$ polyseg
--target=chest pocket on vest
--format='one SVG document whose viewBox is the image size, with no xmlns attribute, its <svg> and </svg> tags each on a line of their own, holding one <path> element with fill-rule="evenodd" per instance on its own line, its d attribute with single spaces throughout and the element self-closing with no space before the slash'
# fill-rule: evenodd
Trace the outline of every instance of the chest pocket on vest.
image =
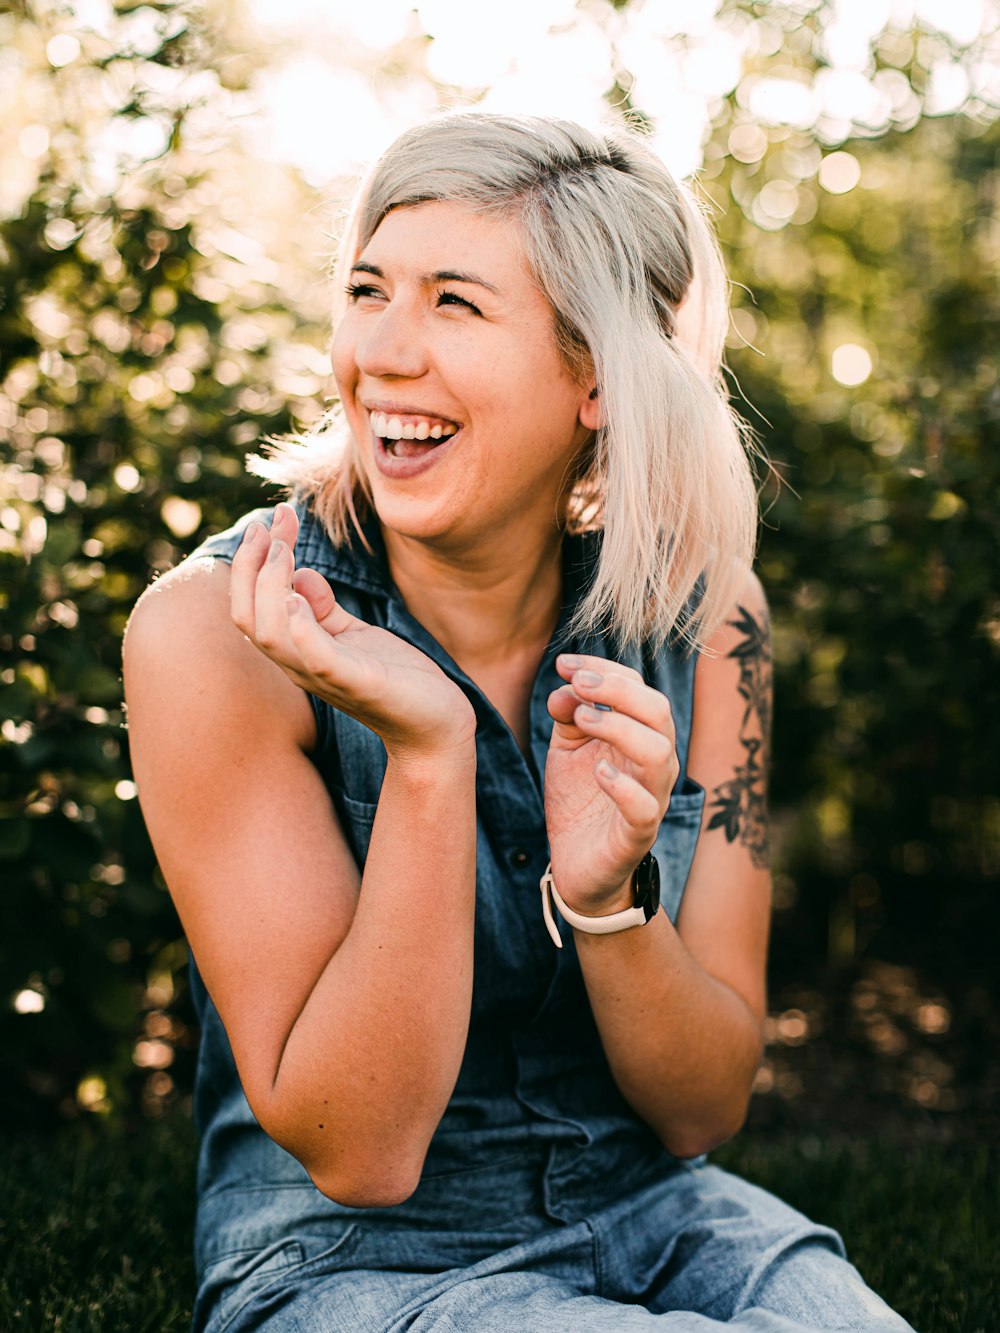
<svg viewBox="0 0 1000 1333">
<path fill-rule="evenodd" d="M 344 791 L 335 789 L 331 794 L 345 834 L 353 852 L 359 869 L 363 869 L 368 853 L 377 804 L 358 801 L 347 795 Z"/>
<path fill-rule="evenodd" d="M 387 763 L 385 749 L 379 737 L 367 727 L 343 713 L 331 708 L 335 763 L 331 767 L 329 784 L 332 798 L 359 867 L 363 869 L 369 848 L 373 823 Z"/>
</svg>

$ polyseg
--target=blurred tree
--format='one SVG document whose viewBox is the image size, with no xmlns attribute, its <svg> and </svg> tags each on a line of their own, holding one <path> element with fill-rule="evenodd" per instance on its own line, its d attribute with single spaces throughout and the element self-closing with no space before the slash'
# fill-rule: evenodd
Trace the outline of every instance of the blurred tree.
<svg viewBox="0 0 1000 1333">
<path fill-rule="evenodd" d="M 810 146 L 795 135 L 771 146 L 751 171 L 728 158 L 717 180 L 729 195 L 794 192 L 801 223 L 763 233 L 743 211 L 729 210 L 720 225 L 735 278 L 744 283 L 734 327 L 758 348 L 734 347 L 729 355 L 744 393 L 769 422 L 759 430 L 788 487 L 773 499 L 762 542 L 761 569 L 774 603 L 778 704 L 775 804 L 786 812 L 780 902 L 797 901 L 792 935 L 798 947 L 844 962 L 877 947 L 878 955 L 918 963 L 941 979 L 993 975 L 989 940 L 996 923 L 995 880 L 1000 867 L 1000 771 L 994 759 L 1000 637 L 996 575 L 1000 565 L 1000 399 L 996 350 L 1000 343 L 1000 295 L 997 285 L 998 126 L 953 118 L 931 120 L 824 158 L 858 183 L 838 194 L 787 170 Z"/>
<path fill-rule="evenodd" d="M 140 1108 L 157 1115 L 189 1087 L 195 1039 L 183 991 L 185 944 L 141 822 L 124 746 L 119 657 L 125 618 L 143 586 L 205 535 L 269 496 L 242 462 L 261 435 L 314 421 L 330 388 L 324 351 L 327 296 L 316 265 L 326 245 L 317 195 L 295 171 L 251 157 L 237 134 L 254 74 L 272 57 L 244 26 L 245 10 L 167 4 L 109 7 L 87 28 L 54 3 L 0 14 L 0 86 L 15 89 L 0 135 L 0 692 L 0 933 L 0 1116 L 16 1118 Z M 731 363 L 763 442 L 789 487 L 770 487 L 760 567 L 774 607 L 777 678 L 775 808 L 780 833 L 774 961 L 779 978 L 868 957 L 915 961 L 944 987 L 991 978 L 1000 836 L 997 764 L 998 533 L 997 124 L 973 50 L 926 31 L 881 30 L 872 37 L 863 89 L 830 84 L 835 6 L 724 4 L 718 21 L 743 47 L 743 73 L 713 99 L 702 175 L 736 281 Z M 657 115 L 628 69 L 622 4 L 605 15 L 615 100 L 652 125 Z M 410 33 L 383 61 L 395 80 L 426 80 L 422 42 Z M 965 78 L 964 112 L 938 116 L 950 68 Z M 635 10 L 647 29 L 656 6 Z"/>
<path fill-rule="evenodd" d="M 25 60 L 45 51 L 35 79 L 51 81 L 42 98 L 53 123 L 22 129 L 21 148 L 48 139 L 37 182 L 0 234 L 0 427 L 5 443 L 0 540 L 3 575 L 3 728 L 0 743 L 0 934 L 6 943 L 0 962 L 0 1112 L 56 1106 L 65 1114 L 137 1103 L 154 1113 L 174 1096 L 175 1052 L 188 1059 L 195 1039 L 172 1007 L 186 956 L 183 938 L 144 830 L 128 768 L 120 684 L 120 643 L 129 609 L 152 576 L 176 563 L 195 534 L 226 525 L 234 511 L 262 502 L 261 484 L 245 475 L 241 457 L 250 443 L 316 411 L 328 368 L 321 347 L 322 304 L 302 299 L 294 279 L 233 223 L 227 175 L 245 164 L 223 159 L 213 172 L 198 152 L 214 129 L 205 119 L 206 99 L 223 105 L 227 94 L 212 71 L 210 35 L 171 4 L 124 13 L 106 37 L 90 34 L 86 53 L 52 13 L 33 28 L 8 29 Z"/>
</svg>

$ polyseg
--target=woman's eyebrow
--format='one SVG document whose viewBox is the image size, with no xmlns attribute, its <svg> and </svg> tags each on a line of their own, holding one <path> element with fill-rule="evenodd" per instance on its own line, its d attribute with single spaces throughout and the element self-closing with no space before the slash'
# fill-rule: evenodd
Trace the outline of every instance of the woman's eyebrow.
<svg viewBox="0 0 1000 1333">
<path fill-rule="evenodd" d="M 497 287 L 483 278 L 471 273 L 449 270 L 438 270 L 424 277 L 423 282 L 428 283 L 443 282 L 447 281 L 476 284 L 497 295 L 501 294 Z M 385 275 L 381 267 L 366 261 L 359 261 L 352 266 L 351 272 L 364 272 L 384 280 Z"/>
<path fill-rule="evenodd" d="M 474 274 L 448 270 L 440 270 L 430 275 L 430 280 L 436 282 L 449 281 L 479 285 L 496 295 L 500 295 L 499 289 L 485 279 Z"/>
</svg>

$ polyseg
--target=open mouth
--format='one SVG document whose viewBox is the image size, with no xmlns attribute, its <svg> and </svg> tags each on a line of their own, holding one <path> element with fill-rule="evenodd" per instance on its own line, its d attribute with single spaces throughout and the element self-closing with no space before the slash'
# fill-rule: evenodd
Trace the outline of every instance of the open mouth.
<svg viewBox="0 0 1000 1333">
<path fill-rule="evenodd" d="M 391 415 L 377 411 L 370 413 L 370 427 L 388 456 L 396 458 L 418 458 L 430 453 L 437 446 L 454 438 L 461 428 L 456 422 L 441 418 L 412 415 Z"/>
</svg>

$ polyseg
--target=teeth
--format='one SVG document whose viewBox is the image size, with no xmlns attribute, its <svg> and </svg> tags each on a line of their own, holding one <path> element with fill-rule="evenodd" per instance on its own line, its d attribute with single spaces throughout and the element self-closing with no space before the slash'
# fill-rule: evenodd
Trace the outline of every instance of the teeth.
<svg viewBox="0 0 1000 1333">
<path fill-rule="evenodd" d="M 404 425 L 400 418 L 376 411 L 370 414 L 370 425 L 374 434 L 383 439 L 393 440 L 408 439 L 425 440 L 429 438 L 436 440 L 448 438 L 456 433 L 459 427 L 451 423 L 443 424 L 439 422 L 433 425 L 427 419 L 416 422 L 408 422 Z"/>
</svg>

